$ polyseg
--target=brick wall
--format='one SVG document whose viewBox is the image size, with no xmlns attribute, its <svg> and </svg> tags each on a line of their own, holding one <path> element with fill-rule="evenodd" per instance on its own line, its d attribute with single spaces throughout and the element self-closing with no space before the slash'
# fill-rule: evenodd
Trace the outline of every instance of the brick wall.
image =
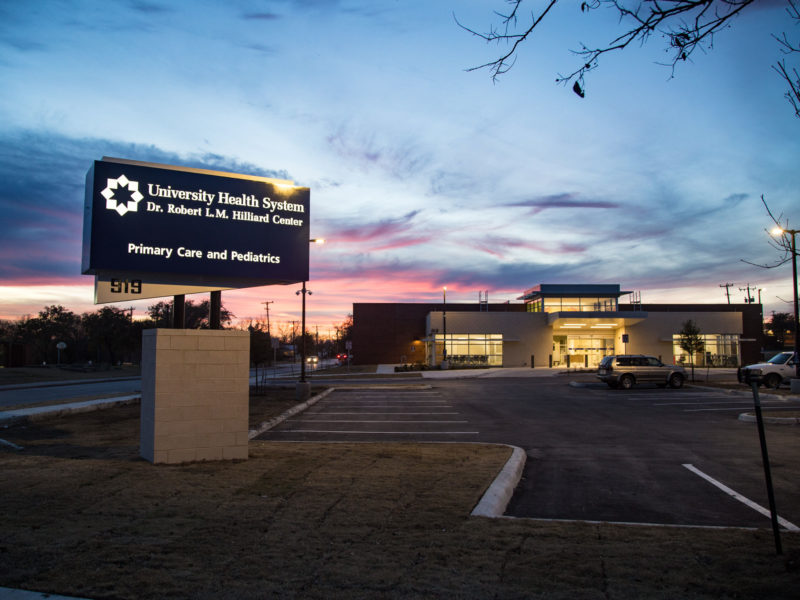
<svg viewBox="0 0 800 600">
<path fill-rule="evenodd" d="M 206 460 L 246 459 L 248 455 L 249 363 L 249 333 L 245 331 L 209 330 L 152 329 L 143 331 L 140 455 L 152 463 L 177 463 Z"/>
</svg>

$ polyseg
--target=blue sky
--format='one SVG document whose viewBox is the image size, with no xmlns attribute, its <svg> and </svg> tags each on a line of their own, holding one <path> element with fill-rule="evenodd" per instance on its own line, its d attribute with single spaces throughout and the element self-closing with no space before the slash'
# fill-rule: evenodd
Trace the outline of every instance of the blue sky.
<svg viewBox="0 0 800 600">
<path fill-rule="evenodd" d="M 641 291 L 643 302 L 725 302 L 720 283 L 733 282 L 733 300 L 742 301 L 747 283 L 761 287 L 766 312 L 791 310 L 791 267 L 765 270 L 741 262 L 771 263 L 778 257 L 764 230 L 770 225 L 759 199 L 761 195 L 796 228 L 800 220 L 800 123 L 783 97 L 784 86 L 770 67 L 780 56 L 771 32 L 794 31 L 779 1 L 762 2 L 716 38 L 714 50 L 680 66 L 672 79 L 660 41 L 602 58 L 599 70 L 589 75 L 585 100 L 553 82 L 558 72 L 572 72 L 578 60 L 569 50 L 607 42 L 619 28 L 614 11 L 580 12 L 579 2 L 561 2 L 535 38 L 522 47 L 515 67 L 494 85 L 487 72 L 465 70 L 494 58 L 502 48 L 489 46 L 458 27 L 452 17 L 480 31 L 487 30 L 501 1 L 192 1 L 64 2 L 34 0 L 0 4 L 0 205 L 0 318 L 17 318 L 58 302 L 77 312 L 92 310 L 92 278 L 79 274 L 84 176 L 93 160 L 108 156 L 289 178 L 311 189 L 312 236 L 330 240 L 311 251 L 309 321 L 323 332 L 350 312 L 353 301 L 437 301 L 446 284 L 449 302 L 476 302 L 479 290 L 489 290 L 490 301 L 512 300 L 537 283 L 621 283 L 624 289 Z M 264 317 L 262 301 L 273 300 L 271 319 L 283 322 L 298 318 L 297 286 L 274 286 L 223 293 L 223 301 L 239 318 Z M 134 303 L 140 315 L 153 300 Z"/>
</svg>

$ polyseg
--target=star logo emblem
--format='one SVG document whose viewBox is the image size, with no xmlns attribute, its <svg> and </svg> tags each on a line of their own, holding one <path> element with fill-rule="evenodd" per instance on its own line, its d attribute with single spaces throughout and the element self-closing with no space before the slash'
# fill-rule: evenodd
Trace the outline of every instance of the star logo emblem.
<svg viewBox="0 0 800 600">
<path fill-rule="evenodd" d="M 138 204 L 144 197 L 139 191 L 138 182 L 130 181 L 124 174 L 115 179 L 108 178 L 106 188 L 100 193 L 106 200 L 106 208 L 110 210 L 114 210 L 122 216 L 129 212 L 138 212 Z M 120 202 L 114 198 L 115 190 L 120 189 L 127 189 L 130 196 L 130 200 Z"/>
</svg>

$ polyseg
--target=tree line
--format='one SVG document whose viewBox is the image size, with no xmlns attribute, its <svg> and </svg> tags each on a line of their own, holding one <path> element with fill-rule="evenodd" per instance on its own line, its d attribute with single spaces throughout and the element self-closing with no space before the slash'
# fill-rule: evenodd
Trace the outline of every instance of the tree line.
<svg viewBox="0 0 800 600">
<path fill-rule="evenodd" d="M 142 332 L 146 329 L 172 326 L 172 302 L 162 301 L 148 307 L 146 319 L 132 319 L 132 310 L 106 306 L 96 311 L 77 314 L 60 305 L 46 306 L 35 316 L 28 316 L 15 320 L 0 320 L 0 366 L 17 366 L 23 364 L 113 364 L 128 363 L 139 364 L 141 360 Z M 255 364 L 267 364 L 275 358 L 286 357 L 285 352 L 280 355 L 273 351 L 273 346 L 298 347 L 302 340 L 299 331 L 284 330 L 272 331 L 262 321 L 252 321 L 232 327 L 233 314 L 222 306 L 221 321 L 223 328 L 247 329 L 251 335 L 251 361 Z M 333 356 L 342 349 L 352 333 L 352 315 L 348 315 L 343 323 L 335 326 L 338 344 L 325 340 L 321 342 L 309 332 L 305 334 L 307 354 L 325 352 Z M 185 329 L 209 329 L 209 301 L 196 302 L 185 300 Z"/>
</svg>

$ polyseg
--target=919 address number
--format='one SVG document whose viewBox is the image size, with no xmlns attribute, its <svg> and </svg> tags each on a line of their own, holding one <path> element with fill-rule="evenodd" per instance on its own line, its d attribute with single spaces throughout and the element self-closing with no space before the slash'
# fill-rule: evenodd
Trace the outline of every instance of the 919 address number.
<svg viewBox="0 0 800 600">
<path fill-rule="evenodd" d="M 110 292 L 116 294 L 142 294 L 142 281 L 139 279 L 132 279 L 134 280 L 112 278 L 110 281 Z"/>
</svg>

